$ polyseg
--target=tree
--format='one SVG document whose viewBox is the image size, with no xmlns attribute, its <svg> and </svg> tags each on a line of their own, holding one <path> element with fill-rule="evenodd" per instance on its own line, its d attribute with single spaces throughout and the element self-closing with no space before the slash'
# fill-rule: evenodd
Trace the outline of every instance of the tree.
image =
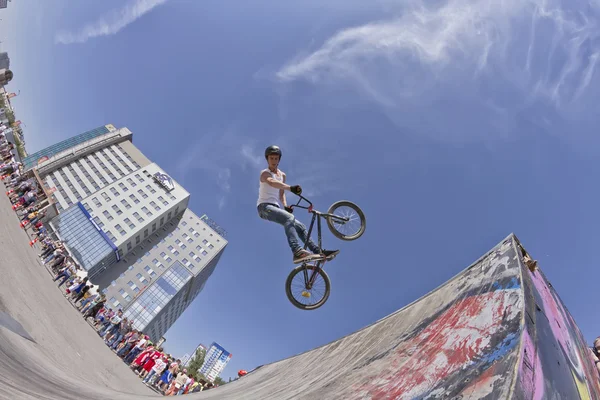
<svg viewBox="0 0 600 400">
<path fill-rule="evenodd" d="M 196 353 L 191 359 L 188 364 L 187 369 L 189 373 L 194 374 L 194 375 L 199 374 L 198 371 L 202 366 L 204 363 L 205 355 L 205 351 L 201 349 L 196 352 Z"/>
<path fill-rule="evenodd" d="M 222 386 L 223 385 L 227 383 L 220 377 L 216 377 L 213 383 L 216 385 Z"/>
</svg>

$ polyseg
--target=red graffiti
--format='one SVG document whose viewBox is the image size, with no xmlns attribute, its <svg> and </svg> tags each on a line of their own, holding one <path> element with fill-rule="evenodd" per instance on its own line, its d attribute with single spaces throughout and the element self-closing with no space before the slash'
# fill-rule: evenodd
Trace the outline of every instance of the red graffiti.
<svg viewBox="0 0 600 400">
<path fill-rule="evenodd" d="M 413 339 L 403 344 L 390 356 L 376 362 L 389 364 L 383 373 L 376 376 L 367 377 L 369 382 L 357 388 L 359 396 L 369 397 L 374 400 L 393 399 L 411 399 L 418 398 L 431 390 L 448 376 L 466 367 L 477 356 L 481 356 L 488 345 L 492 334 L 502 325 L 505 313 L 509 319 L 518 313 L 519 305 L 513 306 L 514 299 L 510 299 L 511 290 L 501 290 L 465 298 L 458 301 L 431 323 Z"/>
</svg>

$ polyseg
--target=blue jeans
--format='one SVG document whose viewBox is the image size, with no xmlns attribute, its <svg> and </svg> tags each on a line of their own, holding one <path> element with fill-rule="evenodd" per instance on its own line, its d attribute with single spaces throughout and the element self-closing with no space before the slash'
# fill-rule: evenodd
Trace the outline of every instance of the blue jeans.
<svg viewBox="0 0 600 400">
<path fill-rule="evenodd" d="M 320 252 L 318 247 L 308 236 L 307 230 L 304 224 L 296 219 L 294 215 L 272 204 L 263 203 L 257 206 L 259 215 L 262 219 L 277 223 L 283 226 L 286 234 L 289 246 L 294 254 L 303 247 L 299 244 L 296 234 L 302 240 L 313 253 L 318 253 Z"/>
</svg>

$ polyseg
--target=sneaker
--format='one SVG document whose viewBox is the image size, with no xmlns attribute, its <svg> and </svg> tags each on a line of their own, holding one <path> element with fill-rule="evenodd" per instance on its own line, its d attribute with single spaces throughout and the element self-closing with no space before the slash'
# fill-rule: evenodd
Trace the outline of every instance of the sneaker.
<svg viewBox="0 0 600 400">
<path fill-rule="evenodd" d="M 322 252 L 322 253 L 325 257 L 326 260 L 331 260 L 340 253 L 340 250 L 327 250 L 323 249 Z"/>
<path fill-rule="evenodd" d="M 304 249 L 301 249 L 294 254 L 293 261 L 296 264 L 305 262 L 319 257 L 319 256 L 308 251 Z"/>
</svg>

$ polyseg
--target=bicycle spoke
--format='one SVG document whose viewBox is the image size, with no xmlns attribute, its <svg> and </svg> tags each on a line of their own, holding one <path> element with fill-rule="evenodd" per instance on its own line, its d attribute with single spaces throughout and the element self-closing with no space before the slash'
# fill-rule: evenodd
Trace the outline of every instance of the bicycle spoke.
<svg viewBox="0 0 600 400">
<path fill-rule="evenodd" d="M 340 221 L 334 218 L 332 220 L 336 230 L 345 235 L 350 236 L 354 234 L 360 230 L 361 224 L 360 216 L 350 207 L 342 206 L 337 209 L 335 215 L 336 215 L 348 220 L 346 221 Z"/>
</svg>

